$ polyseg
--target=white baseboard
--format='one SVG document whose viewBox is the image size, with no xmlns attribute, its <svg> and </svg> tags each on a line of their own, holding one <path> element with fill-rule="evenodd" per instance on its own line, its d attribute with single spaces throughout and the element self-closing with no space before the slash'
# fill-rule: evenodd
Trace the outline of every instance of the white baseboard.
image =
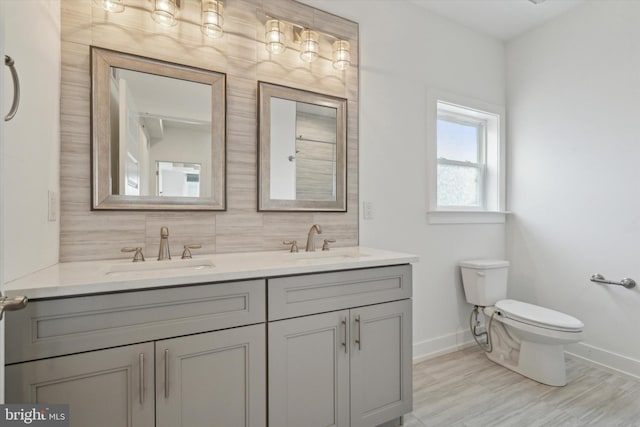
<svg viewBox="0 0 640 427">
<path fill-rule="evenodd" d="M 608 370 L 640 379 L 640 360 L 631 358 L 618 354 L 584 343 L 570 344 L 566 348 L 566 353 L 599 367 Z M 461 331 L 449 334 L 420 342 L 414 343 L 413 348 L 413 362 L 416 363 L 476 345 L 471 335 L 470 331 Z"/>
<path fill-rule="evenodd" d="M 415 363 L 466 348 L 475 344 L 471 335 L 470 331 L 457 331 L 459 332 L 449 334 L 431 339 L 418 342 L 413 344 L 413 362 Z"/>
<path fill-rule="evenodd" d="M 566 353 L 602 368 L 627 375 L 635 378 L 640 379 L 640 360 L 631 358 L 621 355 L 584 343 L 570 344 L 566 348 Z"/>
</svg>

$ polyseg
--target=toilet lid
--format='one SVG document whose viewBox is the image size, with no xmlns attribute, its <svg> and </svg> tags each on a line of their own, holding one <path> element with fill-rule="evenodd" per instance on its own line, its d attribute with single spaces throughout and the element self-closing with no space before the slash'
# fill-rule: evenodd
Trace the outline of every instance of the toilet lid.
<svg viewBox="0 0 640 427">
<path fill-rule="evenodd" d="M 498 301 L 495 306 L 505 317 L 525 323 L 550 329 L 573 332 L 582 331 L 584 324 L 579 320 L 569 315 L 549 309 L 534 305 L 514 300 L 507 300 Z"/>
<path fill-rule="evenodd" d="M 509 267 L 509 262 L 505 260 L 483 259 L 478 259 L 474 260 L 460 261 L 459 266 L 464 268 L 481 269 L 488 269 Z"/>
</svg>

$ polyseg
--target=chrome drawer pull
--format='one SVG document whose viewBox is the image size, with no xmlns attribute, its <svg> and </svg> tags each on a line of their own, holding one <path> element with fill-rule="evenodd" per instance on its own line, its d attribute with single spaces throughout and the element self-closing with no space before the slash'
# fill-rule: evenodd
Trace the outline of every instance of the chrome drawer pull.
<svg viewBox="0 0 640 427">
<path fill-rule="evenodd" d="M 361 350 L 361 322 L 360 317 L 359 315 L 355 317 L 355 321 L 357 325 L 357 331 L 358 331 L 357 335 L 357 339 L 354 339 L 355 343 L 358 345 L 358 349 Z"/>
<path fill-rule="evenodd" d="M 347 320 L 346 318 L 341 321 L 341 325 L 343 329 L 343 336 L 344 338 L 341 344 L 344 348 L 345 355 L 347 352 L 348 354 L 347 341 L 348 343 L 347 334 Z"/>
<path fill-rule="evenodd" d="M 164 386 L 165 398 L 169 398 L 169 350 L 165 348 L 164 354 L 165 360 L 164 358 L 165 376 L 165 384 Z"/>
<path fill-rule="evenodd" d="M 140 405 L 142 406 L 144 403 L 144 381 L 145 383 L 144 376 L 144 353 L 140 353 L 139 356 L 139 367 L 140 371 L 139 378 L 140 383 L 139 387 L 140 399 Z"/>
</svg>

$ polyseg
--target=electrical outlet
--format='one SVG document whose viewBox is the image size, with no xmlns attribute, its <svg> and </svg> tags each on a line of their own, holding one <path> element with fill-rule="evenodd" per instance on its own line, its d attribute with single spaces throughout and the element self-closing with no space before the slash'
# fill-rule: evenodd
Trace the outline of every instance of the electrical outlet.
<svg viewBox="0 0 640 427">
<path fill-rule="evenodd" d="M 363 219 L 368 220 L 372 220 L 374 215 L 373 210 L 373 202 L 367 201 L 363 201 Z"/>
<path fill-rule="evenodd" d="M 48 221 L 53 222 L 57 221 L 57 195 L 55 191 L 48 190 Z"/>
</svg>

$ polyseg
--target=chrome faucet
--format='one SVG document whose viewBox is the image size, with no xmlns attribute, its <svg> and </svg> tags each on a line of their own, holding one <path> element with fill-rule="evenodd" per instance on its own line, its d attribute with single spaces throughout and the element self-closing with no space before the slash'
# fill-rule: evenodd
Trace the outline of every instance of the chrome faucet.
<svg viewBox="0 0 640 427">
<path fill-rule="evenodd" d="M 313 224 L 308 232 L 308 236 L 306 244 L 306 251 L 309 252 L 315 251 L 314 238 L 313 239 L 314 233 L 315 232 L 317 232 L 317 234 L 322 234 L 321 228 L 319 224 Z"/>
<path fill-rule="evenodd" d="M 160 236 L 161 236 L 159 252 L 158 257 L 158 261 L 165 260 L 170 260 L 171 258 L 168 239 L 169 233 L 168 227 L 162 226 L 160 232 Z"/>
</svg>

